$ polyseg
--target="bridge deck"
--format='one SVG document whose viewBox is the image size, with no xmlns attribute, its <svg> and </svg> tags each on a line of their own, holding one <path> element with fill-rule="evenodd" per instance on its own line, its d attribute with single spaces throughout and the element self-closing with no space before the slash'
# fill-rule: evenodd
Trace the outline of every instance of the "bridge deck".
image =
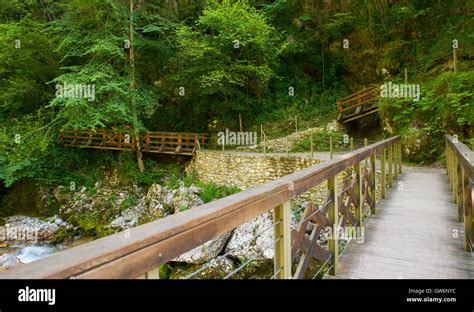
<svg viewBox="0 0 474 312">
<path fill-rule="evenodd" d="M 463 224 L 457 221 L 457 208 L 452 202 L 452 196 L 449 190 L 446 176 L 440 171 L 421 171 L 412 169 L 400 176 L 403 187 L 402 191 L 395 188 L 388 196 L 388 200 L 383 200 L 377 208 L 377 215 L 370 216 L 365 224 L 365 243 L 351 242 L 340 258 L 337 277 L 329 276 L 326 278 L 355 279 L 412 279 L 449 279 L 453 278 L 468 279 L 474 278 L 474 254 L 464 251 L 463 246 Z"/>
</svg>

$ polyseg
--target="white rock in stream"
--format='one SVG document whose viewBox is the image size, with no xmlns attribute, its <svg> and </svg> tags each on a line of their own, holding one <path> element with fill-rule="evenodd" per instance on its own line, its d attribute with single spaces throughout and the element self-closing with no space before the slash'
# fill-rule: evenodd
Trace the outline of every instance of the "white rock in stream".
<svg viewBox="0 0 474 312">
<path fill-rule="evenodd" d="M 23 264 L 22 263 L 18 257 L 14 254 L 12 253 L 8 253 L 0 256 L 0 271 L 2 271 L 2 269 L 10 269 L 21 264 Z"/>
</svg>

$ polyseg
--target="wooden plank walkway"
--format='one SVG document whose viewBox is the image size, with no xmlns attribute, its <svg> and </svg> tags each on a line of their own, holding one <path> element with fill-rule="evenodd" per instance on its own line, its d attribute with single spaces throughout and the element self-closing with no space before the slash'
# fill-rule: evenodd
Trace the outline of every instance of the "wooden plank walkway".
<svg viewBox="0 0 474 312">
<path fill-rule="evenodd" d="M 365 239 L 363 243 L 351 242 L 341 256 L 338 271 L 336 277 L 327 275 L 326 278 L 355 279 L 474 279 L 474 253 L 464 252 L 463 243 L 463 224 L 457 221 L 457 209 L 452 200 L 452 195 L 448 188 L 447 176 L 440 170 L 418 170 L 406 168 L 405 173 L 400 176 L 398 181 L 402 182 L 403 189 L 399 190 L 395 187 L 388 195 L 388 199 L 384 200 L 378 205 L 376 214 L 368 218 L 365 224 Z"/>
</svg>

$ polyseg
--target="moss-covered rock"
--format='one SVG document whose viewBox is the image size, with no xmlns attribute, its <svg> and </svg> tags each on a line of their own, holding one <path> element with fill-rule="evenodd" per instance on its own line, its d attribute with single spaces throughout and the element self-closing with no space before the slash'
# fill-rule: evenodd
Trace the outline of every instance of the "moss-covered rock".
<svg viewBox="0 0 474 312">
<path fill-rule="evenodd" d="M 199 272 L 195 275 L 190 278 L 193 279 L 222 279 L 234 270 L 235 265 L 233 261 L 229 258 L 223 257 L 216 260 L 212 260 L 205 264 L 201 265 L 176 262 L 170 264 L 171 269 L 169 277 L 171 279 L 182 279 L 195 272 L 205 266 L 206 268 Z"/>
<path fill-rule="evenodd" d="M 0 211 L 0 215 L 5 217 L 15 215 L 22 215 L 34 217 L 49 217 L 58 213 L 60 205 L 53 194 L 53 190 L 39 185 L 32 180 L 28 179 L 24 179 L 8 189 L 3 199 L 2 208 Z"/>
</svg>

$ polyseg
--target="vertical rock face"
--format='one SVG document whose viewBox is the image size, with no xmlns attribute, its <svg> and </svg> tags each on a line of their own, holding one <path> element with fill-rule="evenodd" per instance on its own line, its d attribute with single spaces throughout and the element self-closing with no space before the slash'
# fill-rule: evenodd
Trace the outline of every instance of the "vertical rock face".
<svg viewBox="0 0 474 312">
<path fill-rule="evenodd" d="M 281 156 L 267 156 L 251 154 L 247 155 L 240 153 L 225 153 L 207 150 L 198 152 L 186 169 L 188 173 L 195 172 L 199 179 L 205 182 L 211 182 L 222 185 L 235 186 L 241 189 L 245 189 L 274 180 L 278 178 L 321 162 L 321 160 L 309 157 Z"/>
</svg>

